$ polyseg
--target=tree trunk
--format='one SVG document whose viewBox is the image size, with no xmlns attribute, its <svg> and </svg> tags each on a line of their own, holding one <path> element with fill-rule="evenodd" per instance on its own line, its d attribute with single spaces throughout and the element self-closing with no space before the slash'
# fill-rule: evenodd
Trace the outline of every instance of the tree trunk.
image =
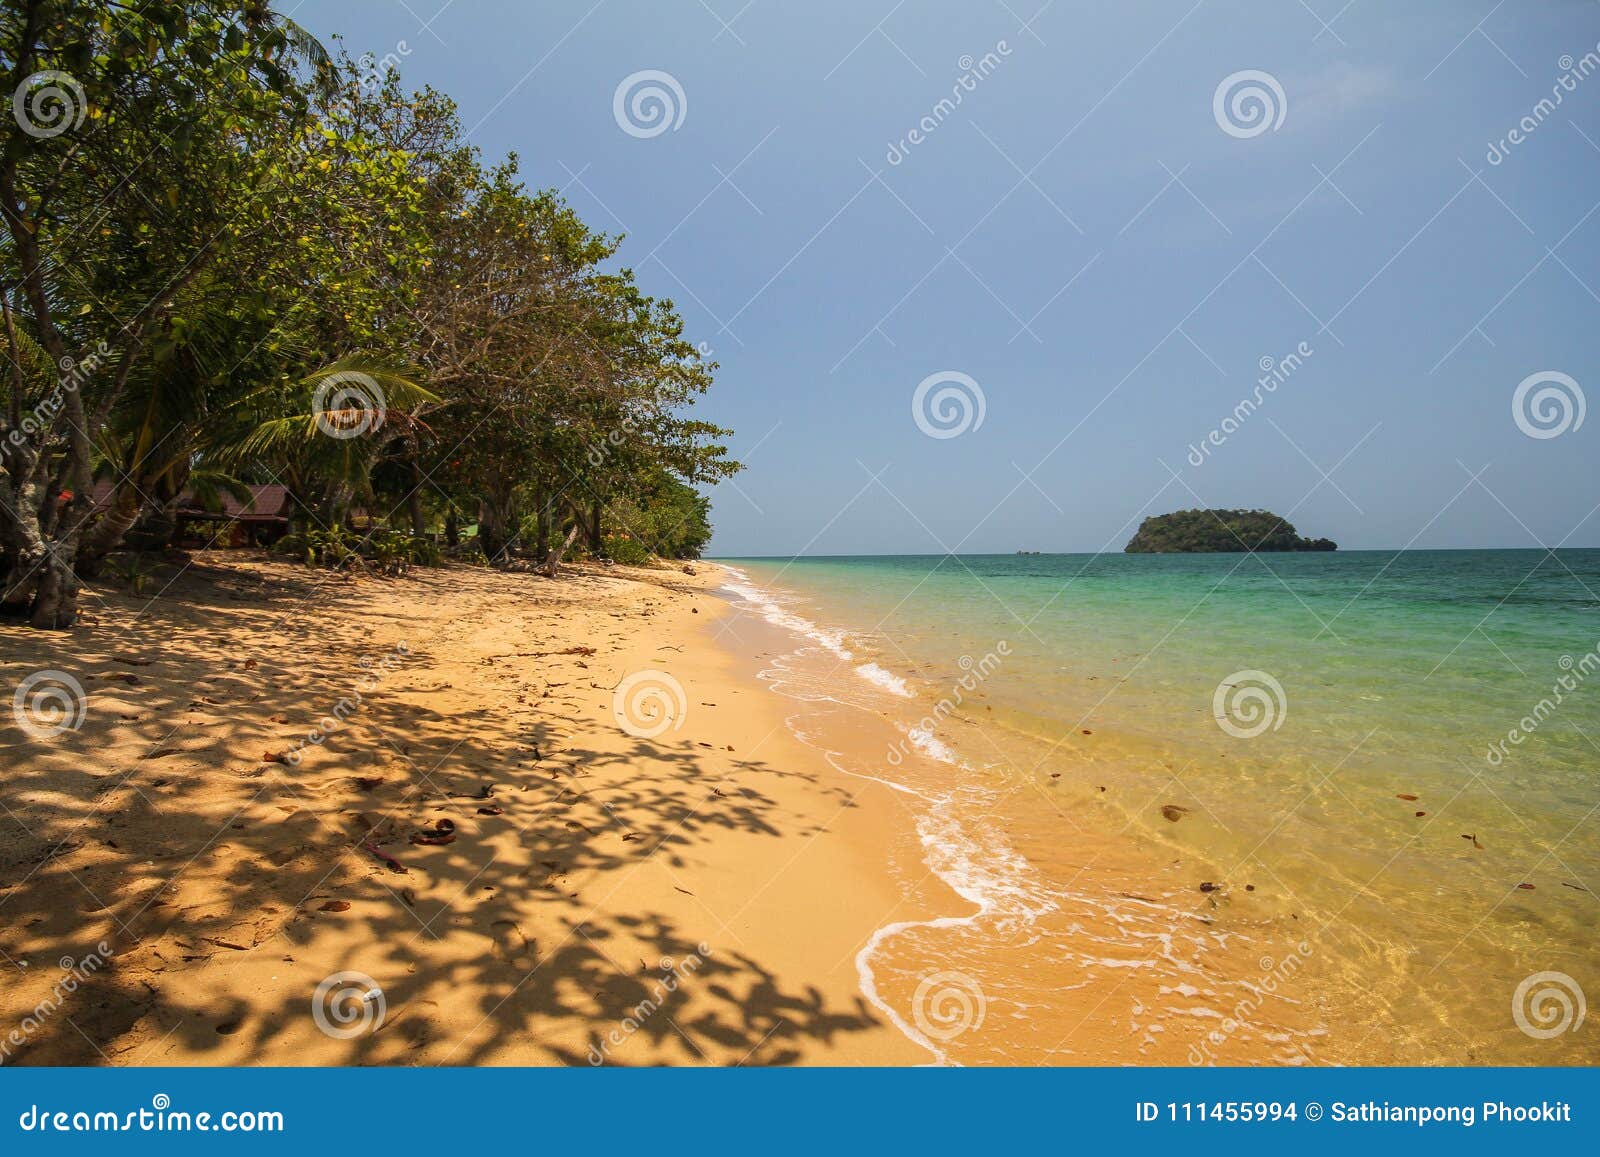
<svg viewBox="0 0 1600 1157">
<path fill-rule="evenodd" d="M 139 520 L 124 536 L 125 543 L 138 550 L 165 550 L 175 546 L 182 523 L 177 513 L 177 498 L 167 502 L 147 508 Z"/>
<path fill-rule="evenodd" d="M 422 500 L 422 488 L 424 484 L 424 477 L 413 452 L 408 449 L 407 460 L 412 485 L 406 499 L 413 535 L 420 538 L 428 534 L 429 528 Z"/>
<path fill-rule="evenodd" d="M 342 482 L 330 486 L 323 504 L 321 519 L 324 526 L 331 530 L 341 528 L 347 520 L 350 505 L 354 496 L 352 487 Z"/>
<path fill-rule="evenodd" d="M 453 549 L 460 546 L 460 524 L 458 515 L 453 505 L 447 513 L 445 521 L 445 533 L 447 546 Z"/>
<path fill-rule="evenodd" d="M 71 626 L 76 616 L 76 600 L 80 585 L 73 571 L 72 561 L 77 547 L 75 526 L 71 538 L 61 541 L 48 539 L 39 531 L 37 519 L 6 517 L 4 530 L 15 552 L 15 564 L 0 595 L 0 603 L 11 613 L 26 613 L 33 626 L 44 629 L 57 629 Z M 37 508 L 33 505 L 33 485 L 25 485 L 21 491 L 22 503 L 29 512 Z M 8 515 L 12 514 L 11 494 L 3 504 Z"/>
<path fill-rule="evenodd" d="M 592 502 L 588 522 L 587 531 L 590 554 L 596 558 L 601 557 L 604 549 L 602 531 L 602 502 L 596 497 Z"/>
<path fill-rule="evenodd" d="M 62 629 L 75 623 L 77 598 L 81 586 L 71 566 L 52 551 L 43 567 L 34 600 L 30 621 L 33 627 L 43 629 Z"/>
<path fill-rule="evenodd" d="M 111 504 L 87 530 L 75 565 L 79 575 L 92 578 L 99 574 L 106 556 L 121 545 L 125 536 L 138 520 L 143 511 L 143 500 L 137 487 L 119 485 L 112 495 Z"/>
<path fill-rule="evenodd" d="M 76 600 L 80 585 L 73 571 L 81 523 L 92 498 L 82 488 L 76 489 L 66 515 L 59 517 L 60 531 L 54 538 L 44 527 L 55 523 L 61 488 L 50 478 L 45 456 L 29 447 L 18 453 L 26 453 L 9 474 L 0 475 L 0 533 L 11 565 L 0 588 L 0 607 L 5 614 L 28 617 L 33 626 L 50 629 L 70 626 L 76 617 Z"/>
<path fill-rule="evenodd" d="M 419 538 L 424 537 L 429 533 L 429 526 L 423 506 L 421 494 L 419 489 L 413 488 L 409 494 L 407 500 L 408 511 L 411 524 L 411 531 L 414 536 Z"/>
<path fill-rule="evenodd" d="M 36 587 L 38 556 L 8 544 L 6 554 L 9 565 L 5 573 L 5 581 L 0 590 L 0 614 L 10 618 L 21 619 L 29 616 Z"/>
<path fill-rule="evenodd" d="M 553 578 L 557 576 L 559 566 L 565 554 L 569 550 L 583 528 L 583 518 L 575 517 L 563 541 L 545 560 L 542 569 L 546 577 Z"/>
<path fill-rule="evenodd" d="M 507 489 L 497 493 L 487 493 L 481 498 L 478 528 L 478 538 L 488 562 L 499 565 L 509 560 L 509 553 L 516 534 L 516 521 L 513 496 Z"/>
</svg>

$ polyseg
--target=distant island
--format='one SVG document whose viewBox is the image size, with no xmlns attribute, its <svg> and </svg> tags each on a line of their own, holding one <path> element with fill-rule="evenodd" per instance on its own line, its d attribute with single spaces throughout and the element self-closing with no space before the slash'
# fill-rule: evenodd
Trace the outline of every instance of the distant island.
<svg viewBox="0 0 1600 1157">
<path fill-rule="evenodd" d="M 1294 526 L 1281 517 L 1264 510 L 1234 509 L 1191 509 L 1146 518 L 1125 548 L 1126 553 L 1199 553 L 1335 551 L 1338 545 L 1326 538 L 1309 539 L 1298 535 Z"/>
</svg>

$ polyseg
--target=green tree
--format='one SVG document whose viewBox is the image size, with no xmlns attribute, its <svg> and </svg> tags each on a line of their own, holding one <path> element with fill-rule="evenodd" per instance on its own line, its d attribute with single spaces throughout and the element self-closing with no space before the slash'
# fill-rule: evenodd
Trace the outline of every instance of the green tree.
<svg viewBox="0 0 1600 1157">
<path fill-rule="evenodd" d="M 238 247 L 283 232 L 283 211 L 296 203 L 296 179 L 313 161 L 305 151 L 287 155 L 279 145 L 307 125 L 308 90 L 299 70 L 319 71 L 323 62 L 306 37 L 263 5 L 202 0 L 135 7 L 106 0 L 12 0 L 0 10 L 0 87 L 24 101 L 23 131 L 8 133 L 0 147 L 0 297 L 8 349 L 17 367 L 30 344 L 43 351 L 58 372 L 30 377 L 14 368 L 4 428 L 5 472 L 0 481 L 0 539 L 7 566 L 0 604 L 27 612 L 36 626 L 61 627 L 74 621 L 79 584 L 74 565 L 91 505 L 94 440 L 122 399 L 129 380 L 168 331 L 174 303 Z"/>
</svg>

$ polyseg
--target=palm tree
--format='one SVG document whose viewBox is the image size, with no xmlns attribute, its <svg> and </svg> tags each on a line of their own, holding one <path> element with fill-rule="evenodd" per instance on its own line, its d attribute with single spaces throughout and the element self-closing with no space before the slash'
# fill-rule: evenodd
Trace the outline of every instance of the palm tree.
<svg viewBox="0 0 1600 1157">
<path fill-rule="evenodd" d="M 420 384 L 416 367 L 370 355 L 352 355 L 330 363 L 291 384 L 287 392 L 272 386 L 246 397 L 238 413 L 247 420 L 241 435 L 221 438 L 211 448 L 217 464 L 232 466 L 264 465 L 279 472 L 302 508 L 315 511 L 326 526 L 342 522 L 353 498 L 371 499 L 371 472 L 396 439 L 410 438 L 425 429 L 420 412 L 440 399 Z"/>
<path fill-rule="evenodd" d="M 247 503 L 251 494 L 241 476 L 266 474 L 284 479 L 299 504 L 322 497 L 324 519 L 340 519 L 352 496 L 368 494 L 370 472 L 386 445 L 420 423 L 414 412 L 437 398 L 417 382 L 414 368 L 369 355 L 347 356 L 288 383 L 229 388 L 230 380 L 205 371 L 204 358 L 189 347 L 151 372 L 138 375 L 99 442 L 100 476 L 113 478 L 113 490 L 105 510 L 87 532 L 79 560 L 84 573 L 91 575 L 142 518 L 170 535 L 172 513 L 186 489 L 206 506 L 219 506 L 224 491 Z"/>
</svg>

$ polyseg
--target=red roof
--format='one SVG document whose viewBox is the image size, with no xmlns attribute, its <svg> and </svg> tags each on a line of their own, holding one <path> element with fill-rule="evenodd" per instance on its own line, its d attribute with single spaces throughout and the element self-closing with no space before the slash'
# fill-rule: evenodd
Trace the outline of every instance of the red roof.
<svg viewBox="0 0 1600 1157">
<path fill-rule="evenodd" d="M 248 503 L 242 503 L 225 491 L 218 492 L 222 505 L 221 513 L 208 510 L 194 498 L 192 491 L 186 489 L 179 498 L 178 510 L 183 515 L 222 517 L 247 522 L 274 522 L 287 520 L 291 501 L 290 493 L 286 485 L 250 485 L 251 499 Z M 116 484 L 107 480 L 95 483 L 92 491 L 93 509 L 99 511 L 109 507 Z"/>
<path fill-rule="evenodd" d="M 290 492 L 286 486 L 274 485 L 249 486 L 252 496 L 251 502 L 242 504 L 232 495 L 224 491 L 220 493 L 223 508 L 221 513 L 227 517 L 244 521 L 281 520 L 288 517 L 290 502 Z M 202 509 L 188 490 L 180 499 L 180 509 L 185 511 Z"/>
</svg>

